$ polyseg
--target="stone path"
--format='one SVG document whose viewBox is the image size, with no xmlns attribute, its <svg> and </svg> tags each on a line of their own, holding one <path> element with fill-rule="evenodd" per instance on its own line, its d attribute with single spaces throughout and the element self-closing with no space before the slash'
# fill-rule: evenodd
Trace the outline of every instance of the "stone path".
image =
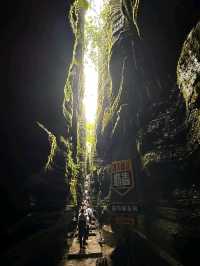
<svg viewBox="0 0 200 266">
<path fill-rule="evenodd" d="M 98 257 L 102 257 L 102 248 L 98 242 L 99 238 L 100 240 L 100 235 L 98 230 L 97 230 L 95 226 L 92 226 L 90 232 L 86 247 L 81 253 L 80 251 L 80 247 L 77 235 L 74 237 L 70 245 L 69 250 L 66 255 L 62 262 L 59 266 L 96 266 L 96 260 Z"/>
<path fill-rule="evenodd" d="M 104 239 L 102 247 L 102 252 L 104 256 L 109 256 L 112 252 L 114 249 L 115 245 L 114 234 L 112 230 L 110 225 L 105 225 L 103 226 L 102 235 L 103 239 Z"/>
<path fill-rule="evenodd" d="M 57 266 L 96 266 L 97 257 L 98 259 L 97 265 L 104 265 L 105 260 L 104 262 L 103 257 L 107 260 L 109 265 L 111 265 L 111 260 L 110 255 L 114 249 L 116 244 L 116 240 L 112 231 L 111 226 L 105 224 L 102 231 L 103 241 L 101 247 L 98 242 L 99 238 L 100 240 L 100 235 L 97 229 L 93 230 L 94 231 L 90 233 L 97 234 L 89 237 L 88 244 L 83 255 L 79 253 L 79 243 L 76 236 L 74 239 L 71 239 L 71 244 L 69 250 L 66 254 L 66 258 Z M 133 248 L 134 261 L 140 265 L 154 265 L 161 266 L 178 265 L 183 266 L 172 259 L 167 257 L 165 253 L 161 250 L 156 250 L 149 241 L 149 240 L 140 234 L 136 232 L 133 240 L 136 244 Z"/>
<path fill-rule="evenodd" d="M 89 239 L 87 240 L 87 244 L 85 247 L 85 249 L 80 252 L 80 249 L 79 240 L 75 237 L 69 250 L 68 259 L 91 258 L 96 258 L 102 256 L 102 253 L 101 248 L 98 242 L 97 241 L 97 237 L 95 236 L 89 236 Z"/>
<path fill-rule="evenodd" d="M 96 258 L 91 259 L 92 258 L 87 259 L 69 260 L 65 262 L 64 262 L 63 266 L 96 266 Z"/>
</svg>

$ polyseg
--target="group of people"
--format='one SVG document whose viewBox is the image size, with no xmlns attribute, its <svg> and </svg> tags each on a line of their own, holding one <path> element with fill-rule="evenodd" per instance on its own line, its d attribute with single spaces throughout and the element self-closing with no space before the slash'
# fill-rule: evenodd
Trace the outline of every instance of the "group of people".
<svg viewBox="0 0 200 266">
<path fill-rule="evenodd" d="M 78 218 L 78 236 L 80 243 L 80 250 L 84 248 L 87 243 L 87 242 L 89 235 L 90 226 L 94 217 L 93 210 L 90 206 L 89 202 L 86 200 L 84 200 L 80 208 Z"/>
</svg>

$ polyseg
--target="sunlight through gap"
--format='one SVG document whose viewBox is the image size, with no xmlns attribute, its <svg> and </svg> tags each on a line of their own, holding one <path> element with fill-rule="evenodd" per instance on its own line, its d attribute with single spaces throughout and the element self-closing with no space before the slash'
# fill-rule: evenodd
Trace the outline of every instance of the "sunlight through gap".
<svg viewBox="0 0 200 266">
<path fill-rule="evenodd" d="M 91 52 L 96 48 L 92 46 L 92 40 L 88 40 L 88 44 L 85 51 L 84 58 L 84 86 L 85 88 L 84 101 L 86 120 L 87 123 L 91 123 L 94 124 L 95 122 L 97 105 L 97 101 L 98 79 L 98 75 L 97 68 L 92 61 L 90 56 Z M 85 20 L 87 23 L 87 21 L 92 19 L 95 23 L 99 24 L 99 17 L 102 6 L 104 1 L 102 0 L 92 0 L 88 1 L 90 3 L 90 7 L 87 11 L 85 15 Z"/>
</svg>

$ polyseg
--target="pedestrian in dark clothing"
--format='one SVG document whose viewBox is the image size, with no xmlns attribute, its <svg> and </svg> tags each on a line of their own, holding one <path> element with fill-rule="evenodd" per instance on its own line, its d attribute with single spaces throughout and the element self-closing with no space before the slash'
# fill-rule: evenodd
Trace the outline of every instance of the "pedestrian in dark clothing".
<svg viewBox="0 0 200 266">
<path fill-rule="evenodd" d="M 104 208 L 103 208 L 99 217 L 99 228 L 100 238 L 100 242 L 103 242 L 104 241 L 103 236 L 103 226 L 105 222 L 106 213 Z"/>
<path fill-rule="evenodd" d="M 90 224 L 89 221 L 89 217 L 90 216 L 86 215 L 86 240 L 88 240 L 89 234 L 90 225 L 88 224 Z"/>
<path fill-rule="evenodd" d="M 86 221 L 86 217 L 84 213 L 84 209 L 81 209 L 80 214 L 78 218 L 78 229 L 79 237 L 80 245 L 80 249 L 82 249 L 83 248 L 86 241 L 86 227 L 87 223 Z"/>
</svg>

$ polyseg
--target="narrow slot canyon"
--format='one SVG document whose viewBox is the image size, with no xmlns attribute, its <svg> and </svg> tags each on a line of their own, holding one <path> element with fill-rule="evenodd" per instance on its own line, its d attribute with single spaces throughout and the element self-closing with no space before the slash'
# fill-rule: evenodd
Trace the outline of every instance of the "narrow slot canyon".
<svg viewBox="0 0 200 266">
<path fill-rule="evenodd" d="M 1 264 L 7 266 L 164 266 L 189 266 L 198 265 L 199 258 L 200 224 L 200 107 L 198 101 L 200 90 L 200 0 L 194 0 L 89 0 L 29 1 L 22 0 L 12 3 L 7 3 L 2 7 L 0 19 L 1 27 L 0 55 L 1 85 L 1 160 L 0 198 L 1 214 L 0 224 L 1 250 Z"/>
</svg>

